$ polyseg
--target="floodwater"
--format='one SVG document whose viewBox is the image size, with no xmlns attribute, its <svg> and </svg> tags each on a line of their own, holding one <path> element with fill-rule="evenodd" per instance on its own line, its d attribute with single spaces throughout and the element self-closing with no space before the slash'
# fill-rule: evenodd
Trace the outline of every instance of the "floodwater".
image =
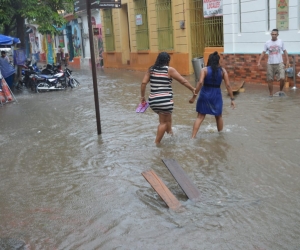
<svg viewBox="0 0 300 250">
<path fill-rule="evenodd" d="M 160 146 L 154 145 L 158 116 L 149 109 L 144 113 L 135 113 L 140 94 L 140 84 L 144 72 L 109 69 L 97 69 L 102 135 L 97 135 L 93 88 L 91 69 L 74 70 L 73 74 L 81 83 L 80 88 L 48 93 L 15 92 L 18 103 L 10 103 L 0 108 L 0 188 L 0 249 L 28 249 L 174 249 L 275 250 L 300 250 L 300 152 L 299 114 L 300 90 L 285 89 L 286 97 L 269 98 L 266 85 L 245 85 L 245 92 L 236 95 L 236 109 L 232 110 L 225 89 L 223 89 L 224 105 L 224 132 L 217 133 L 214 117 L 207 116 L 194 140 L 190 140 L 193 123 L 196 117 L 195 104 L 188 104 L 191 92 L 175 81 L 173 85 L 175 106 L 173 116 L 174 137 L 165 136 Z M 167 158 L 174 158 L 201 192 L 200 202 L 191 202 L 185 195 L 162 161 Z M 152 168 L 182 204 L 182 209 L 175 211 L 170 210 L 140 173 Z M 189 81 L 194 84 L 194 76 L 188 76 Z"/>
</svg>

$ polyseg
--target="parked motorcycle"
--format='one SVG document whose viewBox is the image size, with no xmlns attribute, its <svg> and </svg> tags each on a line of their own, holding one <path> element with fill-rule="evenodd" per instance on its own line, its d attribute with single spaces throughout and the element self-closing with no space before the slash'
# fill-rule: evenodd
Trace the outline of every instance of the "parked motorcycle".
<svg viewBox="0 0 300 250">
<path fill-rule="evenodd" d="M 62 72 L 57 73 L 53 75 L 47 75 L 39 74 L 41 75 L 35 74 L 31 76 L 31 77 L 35 83 L 35 90 L 37 93 L 54 90 L 62 90 L 67 88 L 68 86 L 72 88 L 79 86 L 79 81 L 72 77 L 72 71 L 66 67 Z"/>
<path fill-rule="evenodd" d="M 30 75 L 40 73 L 40 69 L 37 65 L 36 62 L 29 59 L 27 59 L 24 65 L 22 65 L 23 68 L 21 74 L 21 81 L 20 79 L 16 87 L 18 89 L 22 89 L 24 85 L 27 88 L 31 88 L 33 91 L 34 83 L 32 82 L 32 78 L 31 80 Z"/>
<path fill-rule="evenodd" d="M 43 70 L 42 69 L 41 74 L 46 75 L 53 75 L 57 73 L 62 71 L 61 64 L 59 63 L 54 64 L 54 63 L 52 64 L 47 64 Z"/>
<path fill-rule="evenodd" d="M 65 74 L 67 78 L 68 86 L 70 86 L 72 88 L 78 87 L 80 85 L 79 81 L 72 76 L 72 70 L 71 70 L 66 67 L 65 68 Z"/>
</svg>

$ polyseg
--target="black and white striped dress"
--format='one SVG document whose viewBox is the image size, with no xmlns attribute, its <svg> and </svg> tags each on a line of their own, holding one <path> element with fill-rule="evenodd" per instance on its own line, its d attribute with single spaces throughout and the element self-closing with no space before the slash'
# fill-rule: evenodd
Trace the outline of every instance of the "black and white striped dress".
<svg viewBox="0 0 300 250">
<path fill-rule="evenodd" d="M 150 73 L 150 86 L 151 88 L 149 98 L 149 103 L 150 107 L 154 112 L 159 113 L 172 113 L 173 109 L 173 93 L 171 85 L 173 79 L 168 77 L 168 66 L 164 66 L 162 67 L 153 69 Z"/>
</svg>

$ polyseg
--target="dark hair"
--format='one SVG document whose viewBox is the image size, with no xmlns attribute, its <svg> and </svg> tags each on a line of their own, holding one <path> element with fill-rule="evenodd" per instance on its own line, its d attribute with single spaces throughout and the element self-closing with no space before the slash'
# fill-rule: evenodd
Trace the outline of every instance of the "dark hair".
<svg viewBox="0 0 300 250">
<path fill-rule="evenodd" d="M 159 68 L 163 66 L 168 66 L 170 61 L 170 55 L 166 52 L 161 52 L 157 57 L 155 64 L 150 67 L 149 70 L 152 71 L 154 69 Z"/>
<path fill-rule="evenodd" d="M 1 54 L 6 54 L 6 51 L 1 51 Z"/>
<path fill-rule="evenodd" d="M 210 54 L 208 59 L 207 66 L 210 66 L 212 69 L 212 75 L 213 83 L 215 83 L 217 77 L 218 71 L 218 70 L 220 67 L 219 63 L 220 57 L 217 51 L 213 52 L 215 53 Z"/>
<path fill-rule="evenodd" d="M 278 29 L 273 29 L 272 32 L 274 31 L 278 33 L 277 34 L 279 33 Z"/>
</svg>

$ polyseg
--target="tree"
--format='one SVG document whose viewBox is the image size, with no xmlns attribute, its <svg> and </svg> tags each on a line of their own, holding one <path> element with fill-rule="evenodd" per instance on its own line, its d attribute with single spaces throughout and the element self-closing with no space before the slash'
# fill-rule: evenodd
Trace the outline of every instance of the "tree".
<svg viewBox="0 0 300 250">
<path fill-rule="evenodd" d="M 40 33 L 45 34 L 56 34 L 57 31 L 53 25 L 59 27 L 66 23 L 65 19 L 57 12 L 60 10 L 64 10 L 68 13 L 73 13 L 73 8 L 74 0 L 0 0 L 0 25 L 0 33 L 13 36 L 20 38 L 21 42 L 21 47 L 24 46 L 25 26 L 25 18 L 29 23 L 33 23 L 39 25 L 38 29 Z"/>
</svg>

